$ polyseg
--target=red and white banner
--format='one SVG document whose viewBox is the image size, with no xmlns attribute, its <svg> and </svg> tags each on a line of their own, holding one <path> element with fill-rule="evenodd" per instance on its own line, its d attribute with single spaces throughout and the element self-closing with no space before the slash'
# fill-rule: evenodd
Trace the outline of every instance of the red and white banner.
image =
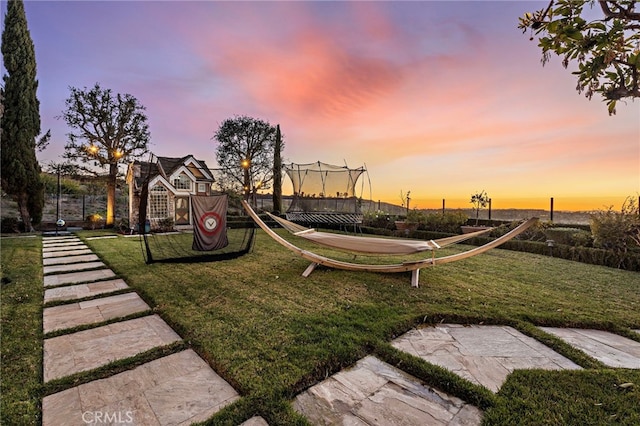
<svg viewBox="0 0 640 426">
<path fill-rule="evenodd" d="M 198 251 L 212 251 L 228 246 L 226 214 L 227 216 L 228 196 L 225 194 L 214 196 L 191 196 L 191 203 L 194 222 L 194 235 L 192 249 Z"/>
</svg>

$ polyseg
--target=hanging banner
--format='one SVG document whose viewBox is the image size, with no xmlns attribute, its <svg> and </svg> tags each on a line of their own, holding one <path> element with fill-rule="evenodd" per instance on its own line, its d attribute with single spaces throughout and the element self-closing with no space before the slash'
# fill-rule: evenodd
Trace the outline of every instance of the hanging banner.
<svg viewBox="0 0 640 426">
<path fill-rule="evenodd" d="M 212 251 L 228 246 L 226 219 L 228 202 L 227 194 L 215 196 L 191 196 L 191 202 L 194 224 L 194 234 L 192 249 L 198 251 Z"/>
</svg>

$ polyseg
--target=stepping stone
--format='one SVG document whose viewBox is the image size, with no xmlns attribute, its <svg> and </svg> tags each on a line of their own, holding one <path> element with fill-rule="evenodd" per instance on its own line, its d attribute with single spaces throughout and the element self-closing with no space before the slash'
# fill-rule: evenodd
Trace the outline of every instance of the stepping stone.
<svg viewBox="0 0 640 426">
<path fill-rule="evenodd" d="M 46 236 L 46 234 L 43 238 L 43 242 L 67 241 L 72 240 L 79 240 L 78 237 L 68 234 L 67 235 L 63 235 L 55 236 L 56 235 L 50 236 Z"/>
<path fill-rule="evenodd" d="M 56 231 L 46 231 L 41 234 L 46 238 L 46 237 L 55 238 L 74 237 L 75 236 L 70 233 L 72 232 L 62 230 L 58 230 L 56 234 Z"/>
<path fill-rule="evenodd" d="M 65 264 L 69 264 L 83 262 L 90 262 L 99 260 L 98 256 L 94 254 L 88 254 L 90 255 L 68 256 L 64 257 L 52 258 L 43 259 L 43 266 L 58 265 Z"/>
<path fill-rule="evenodd" d="M 43 241 L 43 247 L 45 248 L 58 247 L 62 247 L 71 246 L 84 243 L 82 241 L 78 239 L 73 239 L 75 240 L 57 241 L 50 241 L 52 242 Z"/>
<path fill-rule="evenodd" d="M 85 243 L 82 243 L 84 242 L 77 240 L 79 241 L 73 241 L 66 243 L 44 244 L 42 244 L 43 251 L 44 250 L 69 250 L 79 246 L 84 247 L 86 247 Z"/>
<path fill-rule="evenodd" d="M 268 424 L 262 417 L 258 416 L 254 416 L 248 420 L 239 425 L 242 426 L 269 426 Z"/>
<path fill-rule="evenodd" d="M 106 266 L 103 262 L 99 261 L 90 262 L 78 263 L 47 266 L 43 266 L 43 274 L 48 275 L 46 274 L 65 272 L 81 271 L 84 270 L 100 268 L 106 268 Z"/>
<path fill-rule="evenodd" d="M 144 317 L 115 323 L 92 329 L 56 337 L 44 340 L 44 382 L 64 377 L 76 373 L 94 369 L 114 361 L 134 356 L 145 351 L 181 340 L 179 336 L 157 315 Z"/>
<path fill-rule="evenodd" d="M 101 281 L 93 283 L 59 287 L 45 290 L 44 303 L 56 301 L 81 299 L 101 294 L 110 293 L 119 290 L 129 288 L 129 286 L 121 279 L 115 279 L 113 280 Z"/>
<path fill-rule="evenodd" d="M 411 330 L 391 343 L 394 347 L 449 370 L 474 383 L 484 386 L 494 392 L 498 391 L 510 373 L 516 369 L 543 369 L 548 370 L 571 369 L 580 369 L 581 367 L 532 338 L 527 336 L 508 326 L 481 326 L 475 325 L 467 326 L 447 324 Z"/>
<path fill-rule="evenodd" d="M 102 236 L 90 237 L 86 238 L 86 240 L 90 240 L 107 239 L 118 238 L 118 236 L 116 235 L 111 235 L 107 236 Z"/>
<path fill-rule="evenodd" d="M 640 369 L 640 342 L 635 341 L 606 331 L 586 329 L 571 329 L 561 328 L 539 327 L 544 331 L 554 335 L 558 337 L 574 347 L 581 350 L 590 356 L 613 368 L 623 368 Z"/>
<path fill-rule="evenodd" d="M 48 333 L 54 331 L 83 325 L 103 322 L 111 319 L 123 317 L 132 314 L 149 310 L 150 308 L 137 294 L 132 292 L 118 295 L 52 307 L 44 309 L 43 314 L 43 325 L 44 333 Z"/>
<path fill-rule="evenodd" d="M 342 371 L 303 392 L 296 397 L 293 404 L 294 409 L 303 415 L 313 424 L 374 425 L 448 425 L 452 424 L 479 425 L 483 416 L 481 410 L 461 400 L 426 386 L 419 380 L 372 356 L 367 356 L 356 363 L 354 367 Z"/>
<path fill-rule="evenodd" d="M 96 413 L 107 414 L 114 420 L 112 424 L 130 424 L 150 426 L 163 425 L 188 425 L 206 420 L 227 405 L 239 399 L 238 393 L 209 367 L 195 352 L 190 349 L 155 360 L 111 377 L 94 381 L 45 397 L 42 406 L 42 426 L 68 424 L 88 424 L 94 422 Z"/>
<path fill-rule="evenodd" d="M 47 248 L 47 247 L 43 248 L 43 253 L 66 252 L 85 249 L 89 249 L 90 248 L 83 243 L 78 243 L 80 244 L 75 244 L 72 246 L 63 246 L 61 247 L 59 246 Z"/>
<path fill-rule="evenodd" d="M 101 280 L 114 277 L 115 273 L 109 269 L 99 269 L 101 270 L 86 271 L 44 276 L 43 280 L 44 282 L 44 287 L 48 287 L 65 284 L 80 283 Z"/>
<path fill-rule="evenodd" d="M 79 255 L 92 254 L 93 252 L 88 248 L 84 249 L 77 249 L 66 251 L 47 252 L 43 253 L 43 259 L 57 257 L 63 257 L 68 256 Z"/>
</svg>

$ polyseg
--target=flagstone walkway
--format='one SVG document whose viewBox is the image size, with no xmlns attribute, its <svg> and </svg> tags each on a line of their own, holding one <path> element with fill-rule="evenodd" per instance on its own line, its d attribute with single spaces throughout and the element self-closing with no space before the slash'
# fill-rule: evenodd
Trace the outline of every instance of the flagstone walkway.
<svg viewBox="0 0 640 426">
<path fill-rule="evenodd" d="M 45 293 L 44 298 L 46 306 L 43 312 L 44 350 L 43 371 L 45 383 L 77 373 L 89 371 L 114 361 L 128 358 L 149 350 L 182 340 L 159 316 L 151 314 L 151 308 L 134 292 L 126 292 L 130 287 L 102 262 L 81 240 L 74 236 L 43 237 L 43 266 Z M 185 350 L 149 362 L 127 371 L 102 379 L 96 380 L 44 397 L 42 405 L 42 425 L 85 424 L 185 425 L 206 420 L 222 408 L 238 399 L 238 393 L 218 375 L 193 350 Z M 261 419 L 251 419 L 247 425 L 262 426 Z M 74 327 L 96 327 L 75 331 Z M 136 315 L 143 315 L 129 320 L 122 319 Z M 47 337 L 51 331 L 61 335 Z"/>
<path fill-rule="evenodd" d="M 605 331 L 584 329 L 569 329 L 540 327 L 541 329 L 558 337 L 608 366 L 616 368 L 621 368 L 640 369 L 640 343 Z"/>
<path fill-rule="evenodd" d="M 579 366 L 532 338 L 527 336 L 508 326 L 485 326 L 475 325 L 467 326 L 447 324 L 434 327 L 428 327 L 412 330 L 394 341 L 392 346 L 447 369 L 474 383 L 482 385 L 494 392 L 498 391 L 510 373 L 516 369 L 527 369 L 534 368 L 551 370 L 568 369 L 580 369 Z"/>
<path fill-rule="evenodd" d="M 44 309 L 43 315 L 44 341 L 44 382 L 95 369 L 116 360 L 125 359 L 154 348 L 182 340 L 149 306 L 75 236 L 43 237 Z M 219 376 L 193 350 L 185 350 L 149 362 L 115 375 L 87 383 L 47 396 L 43 400 L 43 425 L 87 424 L 121 423 L 141 425 L 185 425 L 206 420 L 225 406 L 240 398 L 237 392 Z M 313 424 L 390 425 L 479 425 L 482 420 L 482 410 L 432 387 L 373 356 L 367 356 L 348 368 L 307 389 L 294 399 L 293 407 Z M 447 369 L 496 393 L 511 372 L 517 369 L 581 369 L 577 365 L 539 342 L 507 326 L 494 326 L 442 324 L 413 329 L 391 342 L 395 348 Z M 640 342 L 602 331 L 540 327 L 543 331 L 556 336 L 612 368 L 640 368 Z M 253 417 L 241 426 L 268 426 L 263 418 Z"/>
</svg>

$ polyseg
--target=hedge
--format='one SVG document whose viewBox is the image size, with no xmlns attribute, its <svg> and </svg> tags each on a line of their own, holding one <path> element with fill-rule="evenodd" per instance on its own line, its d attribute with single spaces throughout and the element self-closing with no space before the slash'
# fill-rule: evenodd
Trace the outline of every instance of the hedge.
<svg viewBox="0 0 640 426">
<path fill-rule="evenodd" d="M 633 271 L 640 271 L 640 252 L 634 251 L 628 252 L 624 255 L 620 256 L 612 251 L 602 249 L 561 244 L 556 244 L 552 249 L 544 242 L 512 239 L 501 245 L 500 248 L 549 256 L 585 263 Z M 454 235 L 452 234 L 417 230 L 411 233 L 409 237 L 418 239 L 427 240 L 442 238 Z M 370 234 L 387 236 L 400 235 L 396 230 L 396 232 L 385 229 L 366 227 L 362 227 L 362 232 Z M 492 238 L 484 237 L 475 237 L 465 243 L 479 246 L 492 241 Z"/>
</svg>

